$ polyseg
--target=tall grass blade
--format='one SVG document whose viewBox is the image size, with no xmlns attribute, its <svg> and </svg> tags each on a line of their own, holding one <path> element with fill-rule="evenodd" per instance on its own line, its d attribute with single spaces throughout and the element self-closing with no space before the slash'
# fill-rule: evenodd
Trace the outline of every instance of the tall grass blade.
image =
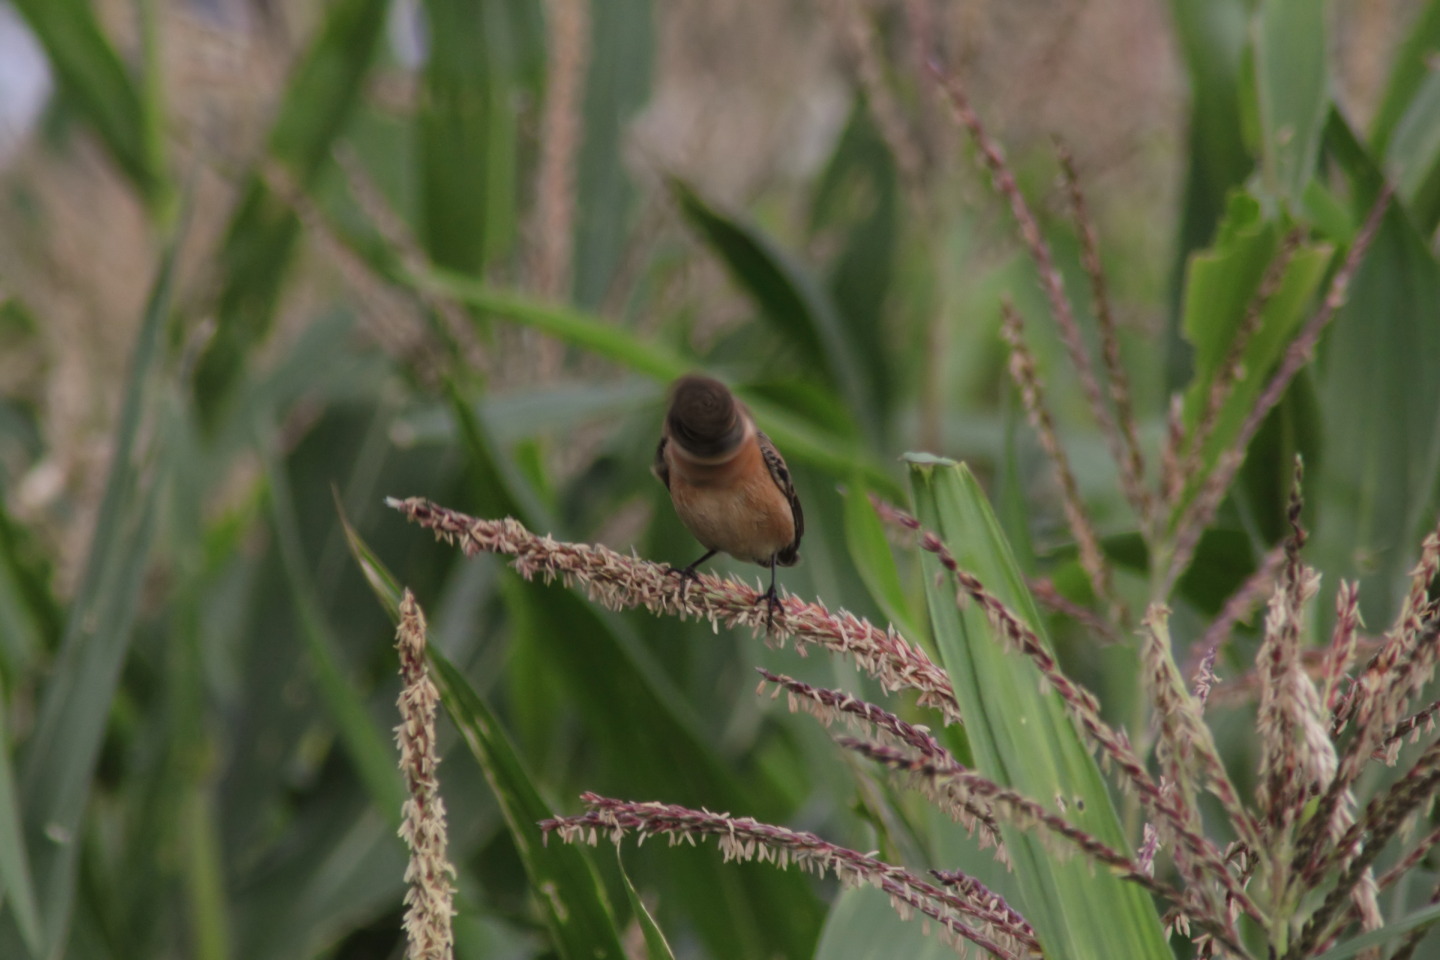
<svg viewBox="0 0 1440 960">
<path fill-rule="evenodd" d="M 500 804 L 512 838 L 519 853 L 557 952 L 567 960 L 627 960 L 603 887 L 586 852 L 570 844 L 547 845 L 536 824 L 553 816 L 493 715 L 451 663 L 431 645 L 429 655 L 444 706 L 483 771 Z"/>
<path fill-rule="evenodd" d="M 352 683 L 348 682 L 298 537 L 298 519 L 284 469 L 266 456 L 266 473 L 270 489 L 270 519 L 298 619 L 298 628 L 310 656 L 322 698 L 337 729 L 338 735 L 376 807 L 396 828 L 400 825 L 402 807 L 408 797 L 395 764 L 389 737 L 379 732 Z"/>
<path fill-rule="evenodd" d="M 759 229 L 741 223 L 717 211 L 686 185 L 675 180 L 672 185 L 684 213 L 773 327 L 795 349 L 797 370 L 817 372 L 847 403 L 856 421 L 873 424 L 877 412 L 872 378 L 866 376 L 862 360 L 866 347 L 853 339 L 824 289 L 800 266 Z"/>
<path fill-rule="evenodd" d="M 92 4 L 78 0 L 16 0 L 15 4 L 43 46 L 61 87 L 84 119 L 95 129 L 108 152 L 145 200 L 153 205 L 170 189 L 160 139 L 152 134 L 160 122 L 150 113 L 156 104 L 145 96 L 100 28 Z"/>
<path fill-rule="evenodd" d="M 26 817 L 26 837 L 43 924 L 41 955 L 63 950 L 76 893 L 75 884 L 85 814 L 91 794 L 91 780 L 136 619 L 168 469 L 166 437 L 153 430 L 164 419 L 156 416 L 158 367 L 162 358 L 162 334 L 170 310 L 174 263 L 180 239 L 178 235 L 162 258 L 130 362 L 111 462 L 96 528 L 79 587 L 67 618 L 54 669 L 41 694 L 38 719 L 18 763 L 21 805 Z M 8 916 L 0 925 L 0 956 L 21 956 L 15 928 Z"/>
<path fill-rule="evenodd" d="M 294 190 L 309 191 L 328 161 L 330 150 L 358 102 L 386 20 L 387 0 L 341 0 L 330 7 L 326 22 L 292 78 L 270 136 L 268 161 L 275 165 L 273 171 L 263 166 L 252 173 L 218 256 L 222 279 L 216 313 L 218 327 L 196 370 L 196 395 L 205 419 L 211 423 L 233 387 L 250 349 L 268 334 L 299 231 L 299 224 L 287 201 L 277 193 L 271 176 L 288 177 Z"/>
<path fill-rule="evenodd" d="M 1256 19 L 1253 51 L 1255 96 L 1260 133 L 1260 156 L 1262 181 L 1268 193 L 1287 202 L 1293 209 L 1298 207 L 1306 185 L 1313 175 L 1330 103 L 1326 19 L 1328 5 L 1310 0 L 1262 0 Z"/>
<path fill-rule="evenodd" d="M 1039 672 L 1030 661 L 1002 649 L 983 612 L 974 604 L 957 604 L 955 581 L 928 550 L 923 556 L 927 600 L 936 644 L 955 689 L 978 771 L 1054 809 L 1060 803 L 1069 821 L 1116 849 L 1129 850 L 1103 778 L 1056 693 L 1042 690 Z M 1171 956 L 1154 904 L 1143 890 L 1075 856 L 1059 860 L 1033 833 L 1002 826 L 1024 903 L 1017 908 L 1032 922 L 1048 955 L 1086 960 L 1120 957 L 1160 958 Z M 985 495 L 967 467 L 947 460 L 912 454 L 907 457 L 917 513 L 923 527 L 939 535 L 962 567 L 972 573 L 1043 638 L 1045 628 Z"/>
<path fill-rule="evenodd" d="M 19 806 L 10 754 L 10 743 L 5 721 L 7 705 L 0 698 L 0 895 L 11 914 L 26 948 L 32 956 L 40 954 L 40 915 L 25 842 L 22 814 Z"/>
<path fill-rule="evenodd" d="M 617 861 L 620 865 L 620 872 L 636 925 L 640 928 L 646 947 L 647 960 L 675 960 L 674 954 L 662 931 L 640 898 L 625 870 L 617 848 Z"/>
<path fill-rule="evenodd" d="M 476 274 L 488 257 L 504 240 L 505 223 L 513 227 L 515 194 L 513 182 L 514 121 L 493 36 L 487 26 L 489 0 L 426 0 L 424 7 L 428 23 L 429 53 L 415 126 L 419 139 L 421 234 L 426 249 L 435 264 L 466 274 Z M 509 169 L 510 178 L 494 174 Z"/>
<path fill-rule="evenodd" d="M 625 159 L 625 143 L 632 120 L 650 97 L 656 42 L 652 0 L 611 0 L 601 4 L 588 3 L 591 29 L 588 72 L 584 79 L 583 133 L 576 164 L 574 260 L 574 302 L 588 308 L 598 307 L 612 286 L 626 250 L 637 192 Z"/>
</svg>

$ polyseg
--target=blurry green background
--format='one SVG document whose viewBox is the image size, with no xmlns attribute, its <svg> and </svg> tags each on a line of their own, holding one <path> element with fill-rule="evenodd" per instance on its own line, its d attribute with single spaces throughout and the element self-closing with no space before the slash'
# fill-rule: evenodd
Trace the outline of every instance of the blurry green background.
<svg viewBox="0 0 1440 960">
<path fill-rule="evenodd" d="M 834 749 L 820 726 L 753 694 L 756 665 L 876 696 L 849 663 L 770 650 L 749 634 L 597 609 L 574 592 L 523 582 L 492 557 L 467 561 L 382 506 L 384 496 L 414 496 L 679 565 L 699 554 L 649 473 L 666 381 L 700 367 L 736 384 L 789 458 L 808 518 L 802 565 L 781 575 L 787 590 L 884 621 L 849 553 L 841 490 L 865 485 L 901 498 L 900 452 L 922 448 L 976 465 L 1027 565 L 1087 601 L 1050 474 L 1009 386 L 997 329 L 1003 294 L 1032 316 L 1035 348 L 1088 504 L 1121 559 L 1134 523 L 1050 326 L 1029 264 L 950 114 L 928 92 L 903 3 L 578 0 L 17 1 L 0 9 L 0 61 L 47 63 L 54 90 L 27 124 L 13 85 L 0 147 L 0 689 L 0 955 L 251 958 L 399 956 L 405 857 L 380 758 L 395 720 L 393 629 L 348 555 L 337 505 L 427 610 L 437 643 L 498 713 L 550 803 L 573 812 L 580 790 L 701 806 L 812 830 L 863 850 L 882 845 L 890 856 L 938 866 L 918 808 Z M 1189 640 L 1279 533 L 1290 451 L 1304 449 L 1316 480 L 1317 566 L 1364 580 L 1371 625 L 1382 624 L 1436 497 L 1440 282 L 1433 252 L 1440 207 L 1440 3 L 1014 0 L 937 5 L 926 45 L 959 74 L 1037 208 L 1081 312 L 1086 288 L 1050 138 L 1073 151 L 1093 209 L 1151 464 L 1170 395 L 1190 382 L 1191 360 L 1179 327 L 1186 260 L 1214 240 L 1230 191 L 1248 182 L 1258 215 L 1343 240 L 1363 216 L 1381 166 L 1401 185 L 1400 199 L 1317 373 L 1305 375 L 1268 431 L 1178 603 L 1176 635 Z M 627 849 L 625 868 L 683 956 L 811 956 L 835 888 L 763 866 L 721 866 L 715 851 Z M 460 957 L 547 956 L 523 872 L 487 784 L 462 748 L 440 770 L 460 883 Z M 851 912 L 833 917 L 821 951 L 863 957 Z M 1105 658 L 1085 655 L 1081 678 L 1106 693 Z M 721 558 L 716 567 L 754 580 L 762 572 Z M 1129 683 L 1108 702 L 1128 716 Z"/>
</svg>

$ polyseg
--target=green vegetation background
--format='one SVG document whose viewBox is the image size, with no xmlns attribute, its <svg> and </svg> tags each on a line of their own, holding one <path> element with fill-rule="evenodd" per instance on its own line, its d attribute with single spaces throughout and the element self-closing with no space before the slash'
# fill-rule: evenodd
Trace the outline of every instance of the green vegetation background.
<svg viewBox="0 0 1440 960">
<path fill-rule="evenodd" d="M 240 958 L 397 956 L 405 867 L 390 739 L 396 690 L 392 627 L 346 550 L 341 511 L 429 612 L 433 640 L 495 712 L 552 808 L 573 811 L 580 790 L 708 807 L 810 830 L 925 867 L 963 855 L 882 777 L 844 760 L 820 727 L 752 694 L 756 664 L 852 691 L 868 689 L 850 665 L 766 649 L 757 637 L 596 608 L 574 593 L 524 582 L 493 558 L 466 561 L 382 507 L 383 497 L 418 495 L 479 515 L 514 514 L 536 530 L 682 564 L 698 553 L 648 473 L 666 381 L 700 367 L 734 382 L 790 460 L 809 520 L 802 567 L 784 573 L 785 588 L 880 621 L 841 491 L 866 486 L 903 500 L 902 451 L 924 449 L 975 464 L 1024 567 L 1089 602 L 1046 466 L 1005 379 L 997 316 L 1002 295 L 1026 313 L 1082 489 L 1133 596 L 1147 589 L 1130 516 L 1007 218 L 917 64 L 901 6 L 470 0 L 424 0 L 429 60 L 410 69 L 387 43 L 387 0 L 254 6 L 249 27 L 222 27 L 168 3 L 17 0 L 53 65 L 59 90 L 41 131 L 0 182 L 0 892 L 0 955 Z M 1312 367 L 1257 438 L 1241 481 L 1174 600 L 1181 644 L 1197 633 L 1280 534 L 1292 452 L 1305 453 L 1318 569 L 1362 581 L 1371 625 L 1384 624 L 1436 502 L 1440 441 L 1440 73 L 1440 3 L 1328 5 L 1294 0 L 1179 0 L 1150 9 L 1127 3 L 962 5 L 935 20 L 933 42 L 1007 146 L 1084 316 L 1085 282 L 1047 136 L 1065 136 L 1092 196 L 1151 464 L 1171 394 L 1203 386 L 1284 231 L 1304 227 L 1316 274 L 1291 311 L 1297 319 L 1388 175 L 1400 196 Z M 721 866 L 713 849 L 626 851 L 625 869 L 683 956 L 866 957 L 873 903 L 834 899 L 833 887 L 759 865 Z M 459 886 L 459 957 L 544 957 L 550 948 L 495 797 L 462 746 L 441 767 Z M 1057 622 L 1056 643 L 1119 718 L 1136 710 L 1129 656 Z M 1242 701 L 1215 717 L 1225 749 L 1244 763 L 1250 715 Z M 627 903 L 612 861 L 598 856 L 614 905 Z M 919 560 L 899 554 L 914 601 Z M 1244 672 L 1245 635 L 1222 673 Z"/>
</svg>

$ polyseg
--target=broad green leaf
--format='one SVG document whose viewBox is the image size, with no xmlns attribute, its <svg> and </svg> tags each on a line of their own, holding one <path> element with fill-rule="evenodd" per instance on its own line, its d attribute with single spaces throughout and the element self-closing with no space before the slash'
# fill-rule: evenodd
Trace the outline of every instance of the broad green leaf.
<svg viewBox="0 0 1440 960">
<path fill-rule="evenodd" d="M 885 529 L 869 499 L 869 493 L 861 477 L 855 476 L 843 492 L 845 536 L 851 559 L 873 598 L 885 615 L 910 642 L 919 643 L 926 636 L 910 616 L 910 605 L 900 578 Z"/>
<path fill-rule="evenodd" d="M 1385 168 L 1397 182 L 1398 196 L 1408 209 L 1419 233 L 1426 235 L 1432 234 L 1440 217 L 1440 72 L 1432 70 L 1416 91 L 1415 96 L 1397 124 L 1384 156 Z"/>
<path fill-rule="evenodd" d="M 250 350 L 268 335 L 300 228 L 288 202 L 273 188 L 264 165 L 250 176 L 217 258 L 222 281 L 216 309 L 217 329 L 196 370 L 196 394 L 203 413 L 211 423 L 228 396 Z M 300 192 L 310 192 L 329 159 L 331 148 L 361 96 L 374 53 L 384 29 L 389 0 L 340 0 L 329 7 L 327 18 L 316 39 L 302 59 L 290 83 L 269 140 L 269 158 Z"/>
<path fill-rule="evenodd" d="M 541 834 L 537 823 L 553 816 L 493 715 L 459 672 L 432 645 L 428 654 L 445 709 L 483 770 L 497 798 L 557 951 L 567 960 L 625 960 L 626 956 L 603 887 L 587 854 L 580 848 L 557 840 L 547 843 Z"/>
<path fill-rule="evenodd" d="M 1376 155 L 1384 156 L 1388 155 L 1390 138 L 1404 115 L 1412 109 L 1412 105 L 1421 87 L 1433 81 L 1434 73 L 1430 60 L 1436 49 L 1440 49 L 1440 0 L 1431 0 L 1418 15 L 1410 31 L 1393 55 L 1392 70 L 1384 95 L 1374 117 L 1370 141 Z"/>
<path fill-rule="evenodd" d="M 502 55 L 490 28 L 492 0 L 425 0 L 429 53 L 415 126 L 419 137 L 421 232 L 428 255 L 434 263 L 464 274 L 476 274 L 489 257 L 500 251 L 513 235 L 515 192 L 514 175 L 515 125 Z"/>
<path fill-rule="evenodd" d="M 796 349 L 798 370 L 816 369 L 837 394 L 844 397 L 858 422 L 874 425 L 877 409 L 870 379 L 864 376 L 861 360 L 865 347 L 851 337 L 833 303 L 806 270 L 758 228 L 745 225 L 713 208 L 682 182 L 671 183 L 685 214 L 773 327 Z"/>
<path fill-rule="evenodd" d="M 625 254 L 637 193 L 624 159 L 629 126 L 650 95 L 652 66 L 656 45 L 652 0 L 611 0 L 587 5 L 590 27 L 588 72 L 583 82 L 583 137 L 576 157 L 574 261 L 573 295 L 576 303 L 590 309 L 597 308 L 610 290 Z"/>
<path fill-rule="evenodd" d="M 1318 956 L 1314 960 L 1348 960 L 1364 952 L 1384 945 L 1414 930 L 1440 922 L 1440 904 L 1431 904 L 1397 920 L 1387 921 L 1383 927 L 1360 935 L 1341 945 Z"/>
<path fill-rule="evenodd" d="M 637 893 L 632 882 L 625 870 L 617 847 L 617 861 L 620 866 L 620 872 L 635 922 L 641 930 L 646 946 L 648 960 L 675 960 L 674 955 L 662 931 Z"/>
<path fill-rule="evenodd" d="M 406 272 L 403 279 L 409 284 L 556 337 L 569 344 L 588 351 L 634 371 L 667 382 L 695 369 L 697 365 L 627 330 L 580 311 L 549 305 L 438 269 Z M 816 427 L 790 411 L 741 391 L 742 395 L 763 428 L 789 458 L 805 459 L 834 475 L 847 476 L 857 467 L 864 471 L 868 483 L 889 495 L 899 489 L 888 471 L 879 465 L 853 440 Z"/>
<path fill-rule="evenodd" d="M 1184 332 L 1194 347 L 1194 376 L 1185 396 L 1184 414 L 1187 430 L 1193 430 L 1207 404 L 1211 387 L 1282 240 L 1282 225 L 1261 215 L 1261 202 L 1247 194 L 1235 194 L 1214 247 L 1191 258 L 1184 297 Z M 1321 243 L 1301 243 L 1292 256 L 1280 286 L 1263 311 L 1260 326 L 1245 348 L 1241 366 L 1242 376 L 1230 392 L 1203 453 L 1201 470 L 1191 481 L 1191 491 L 1213 467 L 1221 452 L 1232 444 L 1274 366 L 1303 320 L 1333 253 L 1333 246 Z"/>
<path fill-rule="evenodd" d="M 957 955 L 934 930 L 927 931 L 919 918 L 906 920 L 899 917 L 885 892 L 871 887 L 859 887 L 844 891 L 833 904 L 813 960 L 889 960 L 902 957 L 906 960 L 950 960 Z M 972 946 L 972 956 L 982 952 Z"/>
<path fill-rule="evenodd" d="M 156 134 L 163 122 L 154 112 L 157 104 L 146 97 L 100 28 L 92 4 L 78 0 L 18 0 L 15 4 L 44 48 L 62 90 L 76 106 L 81 116 L 96 130 L 107 150 L 144 198 L 153 205 L 163 201 L 169 188 L 161 138 Z"/>
<path fill-rule="evenodd" d="M 5 721 L 8 706 L 0 695 L 0 896 L 11 914 L 26 947 L 32 956 L 40 953 L 40 917 L 24 837 L 22 813 L 19 807 L 10 758 L 10 740 Z"/>
<path fill-rule="evenodd" d="M 857 96 L 845 129 L 823 173 L 811 204 L 812 230 L 843 231 L 843 246 L 828 270 L 828 290 L 848 339 L 858 347 L 859 361 L 882 417 L 891 411 L 903 386 L 894 375 L 896 329 L 886 321 L 886 302 L 895 279 L 897 247 L 900 239 L 901 193 L 896 164 L 885 141 L 875 130 L 870 110 L 863 97 Z"/>
<path fill-rule="evenodd" d="M 1130 849 L 1097 766 L 1074 727 L 1057 693 L 1043 690 L 1040 673 L 1030 660 L 1004 649 L 977 604 L 957 603 L 953 578 L 928 550 L 923 556 L 928 604 L 935 642 L 955 690 L 978 771 L 1052 809 L 1063 798 L 1063 816 L 1116 850 Z M 1154 905 L 1146 892 L 1075 855 L 1059 859 L 1032 833 L 1005 825 L 1003 833 L 1023 902 L 1014 906 L 1031 921 L 1048 955 L 1085 960 L 1119 957 L 1161 958 L 1171 956 Z M 919 521 L 948 545 L 960 566 L 973 574 L 1044 640 L 1044 625 L 984 494 L 966 466 L 932 456 L 909 454 L 910 475 Z"/>
<path fill-rule="evenodd" d="M 1213 242 L 1215 225 L 1223 216 L 1230 193 L 1242 184 L 1255 165 L 1242 133 L 1240 78 L 1246 47 L 1251 0 L 1170 0 L 1177 39 L 1189 73 L 1191 100 L 1187 148 L 1188 165 L 1174 276 L 1182 276 L 1192 252 Z M 1169 390 L 1181 390 L 1189 379 L 1189 363 L 1181 334 L 1179 305 L 1177 301 L 1167 339 L 1167 381 Z"/>
<path fill-rule="evenodd" d="M 1330 102 L 1327 63 L 1326 4 L 1312 0 L 1261 0 L 1254 27 L 1254 91 L 1260 138 L 1261 181 L 1268 196 L 1285 201 L 1292 209 L 1298 208 L 1306 184 L 1313 175 Z"/>
<path fill-rule="evenodd" d="M 298 628 L 311 659 L 319 689 L 342 743 L 376 806 L 393 826 L 399 826 L 406 795 L 388 736 L 378 731 L 354 685 L 346 678 L 336 642 L 327 623 L 323 607 L 298 537 L 299 521 L 284 470 L 267 455 L 266 474 L 270 488 L 271 530 L 276 540 L 298 620 Z"/>
<path fill-rule="evenodd" d="M 162 356 L 162 333 L 170 310 L 175 259 L 180 240 L 178 234 L 162 259 L 131 358 L 105 490 L 80 585 L 71 606 L 54 667 L 41 693 L 37 720 L 18 762 L 21 807 L 26 813 L 26 833 L 36 894 L 43 920 L 41 954 L 63 950 L 70 922 L 83 821 L 90 798 L 91 781 L 136 619 L 169 466 L 164 432 L 159 428 L 157 379 Z M 0 922 L 0 956 L 19 956 L 21 949 L 10 916 Z"/>
<path fill-rule="evenodd" d="M 1366 257 L 1349 286 L 1346 304 L 1337 314 L 1322 345 L 1317 377 L 1325 453 L 1312 484 L 1322 499 L 1314 544 L 1321 567 L 1339 576 L 1360 577 L 1362 613 L 1379 622 L 1391 616 L 1420 541 L 1433 524 L 1440 459 L 1440 341 L 1434 305 L 1440 302 L 1440 264 L 1402 205 L 1393 199 Z M 1336 113 L 1327 132 L 1327 146 L 1353 184 L 1359 223 L 1375 197 L 1382 175 L 1376 163 Z"/>
</svg>

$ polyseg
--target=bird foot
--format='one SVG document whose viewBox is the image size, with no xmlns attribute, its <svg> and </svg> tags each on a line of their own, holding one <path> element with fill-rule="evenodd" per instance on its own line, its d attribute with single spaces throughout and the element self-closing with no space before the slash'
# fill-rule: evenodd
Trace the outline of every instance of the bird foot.
<svg viewBox="0 0 1440 960">
<path fill-rule="evenodd" d="M 666 574 L 678 576 L 681 581 L 681 597 L 682 601 L 686 598 L 690 584 L 698 582 L 700 576 L 693 564 L 687 567 L 679 568 L 667 564 Z"/>
<path fill-rule="evenodd" d="M 767 604 L 766 629 L 768 634 L 773 631 L 774 616 L 777 610 L 783 610 L 783 605 L 773 584 L 770 589 L 757 597 L 754 603 L 758 605 L 763 602 Z"/>
</svg>

